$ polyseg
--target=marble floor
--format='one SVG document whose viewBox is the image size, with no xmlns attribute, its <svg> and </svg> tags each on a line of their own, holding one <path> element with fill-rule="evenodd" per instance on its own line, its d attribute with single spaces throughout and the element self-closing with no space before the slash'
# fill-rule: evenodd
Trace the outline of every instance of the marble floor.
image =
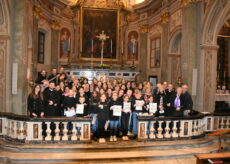
<svg viewBox="0 0 230 164">
<path fill-rule="evenodd" d="M 36 145 L 28 144 L 13 144 L 10 142 L 4 140 L 0 140 L 0 162 L 4 163 L 31 163 L 29 164 L 40 163 L 44 164 L 53 163 L 64 163 L 71 164 L 75 163 L 80 164 L 94 164 L 98 163 L 119 164 L 126 164 L 130 163 L 141 164 L 148 164 L 152 163 L 157 164 L 192 164 L 196 163 L 195 154 L 202 153 L 209 153 L 217 149 L 217 139 L 214 137 L 209 137 L 205 136 L 207 137 L 201 139 L 170 141 L 139 142 L 137 141 L 128 141 L 108 142 L 104 144 L 100 144 L 96 142 L 88 144 L 34 144 Z M 226 136 L 223 140 L 223 147 L 230 147 L 230 136 Z"/>
</svg>

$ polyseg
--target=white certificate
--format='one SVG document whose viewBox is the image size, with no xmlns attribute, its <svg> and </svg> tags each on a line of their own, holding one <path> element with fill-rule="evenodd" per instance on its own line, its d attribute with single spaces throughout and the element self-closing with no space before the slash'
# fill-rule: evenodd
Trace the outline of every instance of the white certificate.
<svg viewBox="0 0 230 164">
<path fill-rule="evenodd" d="M 143 104 L 144 106 L 144 101 L 142 100 L 136 100 L 136 109 L 137 111 L 141 111 L 142 109 Z"/>
<path fill-rule="evenodd" d="M 112 107 L 113 111 L 113 116 L 121 116 L 121 113 L 122 109 L 121 111 L 122 107 L 123 106 L 117 105 L 115 105 Z"/>
<path fill-rule="evenodd" d="M 84 114 L 84 104 L 77 104 L 76 113 L 79 114 Z"/>
<path fill-rule="evenodd" d="M 130 112 L 131 108 L 131 103 L 130 102 L 126 103 L 128 102 L 124 102 L 123 105 L 124 112 L 126 113 Z"/>
<path fill-rule="evenodd" d="M 67 117 L 72 117 L 76 115 L 76 113 L 74 109 L 70 110 L 71 111 L 66 110 L 64 111 L 64 115 Z"/>
<path fill-rule="evenodd" d="M 151 113 L 155 113 L 157 110 L 157 103 L 149 103 L 149 112 Z"/>
</svg>

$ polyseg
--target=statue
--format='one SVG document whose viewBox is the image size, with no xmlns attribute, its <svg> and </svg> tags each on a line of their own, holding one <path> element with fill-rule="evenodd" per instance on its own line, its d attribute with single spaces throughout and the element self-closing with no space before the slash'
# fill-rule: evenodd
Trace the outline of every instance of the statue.
<svg viewBox="0 0 230 164">
<path fill-rule="evenodd" d="M 61 45 L 61 55 L 59 56 L 63 57 L 67 57 L 69 55 L 70 49 L 70 43 L 71 45 L 70 37 L 70 33 L 68 29 L 64 28 L 61 30 L 61 37 L 60 35 Z"/>
</svg>

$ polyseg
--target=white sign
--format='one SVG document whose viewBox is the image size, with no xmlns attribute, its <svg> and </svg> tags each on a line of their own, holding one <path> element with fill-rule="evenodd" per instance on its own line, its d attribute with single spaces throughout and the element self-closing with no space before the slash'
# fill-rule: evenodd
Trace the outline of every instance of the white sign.
<svg viewBox="0 0 230 164">
<path fill-rule="evenodd" d="M 84 114 L 84 104 L 77 104 L 76 113 L 79 114 Z"/>
<path fill-rule="evenodd" d="M 151 113 L 155 113 L 157 110 L 157 103 L 149 103 L 149 112 Z"/>
<path fill-rule="evenodd" d="M 144 101 L 142 100 L 136 100 L 136 109 L 137 111 L 141 111 L 142 109 L 143 104 L 144 106 Z"/>
<path fill-rule="evenodd" d="M 64 115 L 67 117 L 72 117 L 76 115 L 76 113 L 74 109 L 73 109 L 69 111 L 67 110 L 65 110 Z"/>
<path fill-rule="evenodd" d="M 130 102 L 126 103 L 128 102 L 124 102 L 123 105 L 124 112 L 126 113 L 130 112 L 131 108 L 131 103 Z"/>
<path fill-rule="evenodd" d="M 113 111 L 113 116 L 121 116 L 122 107 L 119 105 L 115 105 L 112 107 Z"/>
</svg>

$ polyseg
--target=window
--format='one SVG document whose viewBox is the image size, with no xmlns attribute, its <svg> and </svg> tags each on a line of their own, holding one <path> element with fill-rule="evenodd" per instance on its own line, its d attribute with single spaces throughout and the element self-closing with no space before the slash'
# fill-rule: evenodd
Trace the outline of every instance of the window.
<svg viewBox="0 0 230 164">
<path fill-rule="evenodd" d="M 45 51 L 45 33 L 41 31 L 39 31 L 38 34 L 38 63 L 43 64 L 44 64 L 44 60 L 45 54 L 44 49 Z"/>
<path fill-rule="evenodd" d="M 151 46 L 150 61 L 150 68 L 155 68 L 160 67 L 161 50 L 161 40 L 160 38 L 156 38 L 152 40 L 151 41 Z"/>
</svg>

